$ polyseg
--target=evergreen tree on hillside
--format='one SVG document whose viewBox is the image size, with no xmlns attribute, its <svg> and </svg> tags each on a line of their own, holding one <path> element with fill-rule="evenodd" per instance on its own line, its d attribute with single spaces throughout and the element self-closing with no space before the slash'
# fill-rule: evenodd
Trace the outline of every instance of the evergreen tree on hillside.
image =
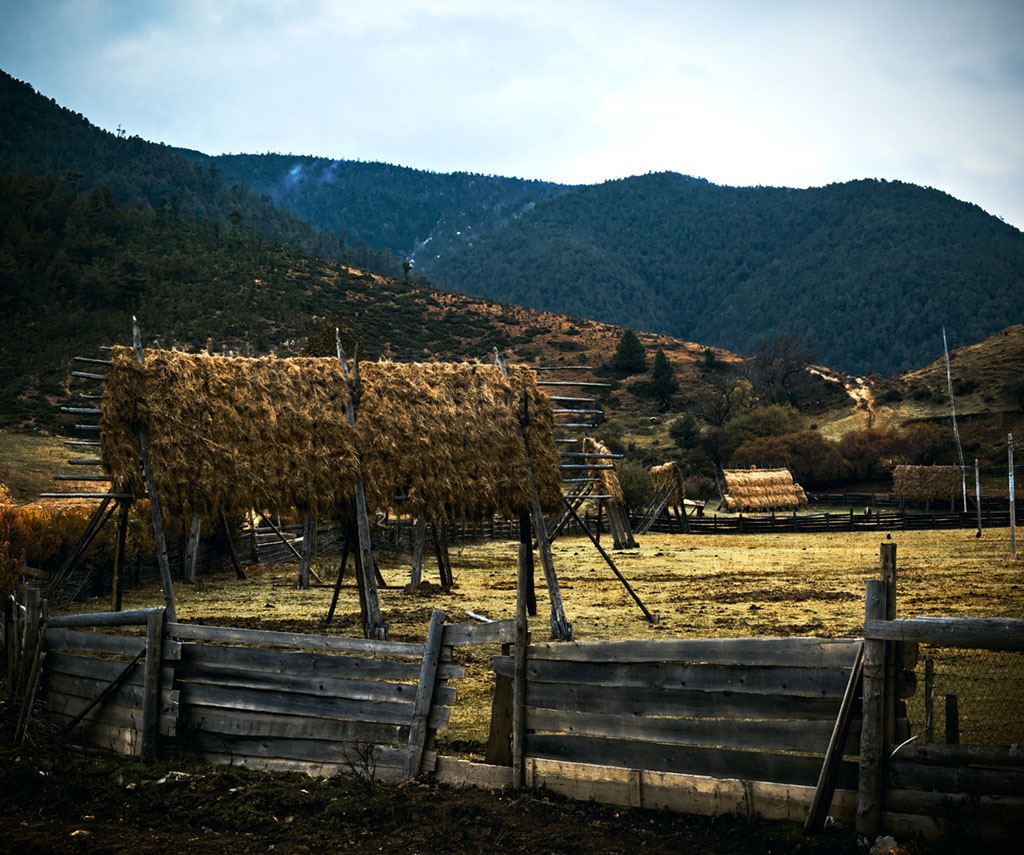
<svg viewBox="0 0 1024 855">
<path fill-rule="evenodd" d="M 636 333 L 628 329 L 621 336 L 611 361 L 611 367 L 624 374 L 634 374 L 646 370 L 646 352 Z"/>
<path fill-rule="evenodd" d="M 668 360 L 663 350 L 659 348 L 656 353 L 653 364 L 650 388 L 651 395 L 657 402 L 661 411 L 667 410 L 673 395 L 678 389 L 678 384 L 673 367 Z"/>
</svg>

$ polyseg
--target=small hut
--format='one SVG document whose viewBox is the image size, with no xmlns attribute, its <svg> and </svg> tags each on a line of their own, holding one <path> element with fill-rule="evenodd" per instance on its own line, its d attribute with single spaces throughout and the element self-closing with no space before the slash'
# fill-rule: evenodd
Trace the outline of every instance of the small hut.
<svg viewBox="0 0 1024 855">
<path fill-rule="evenodd" d="M 733 512 L 790 510 L 807 504 L 806 494 L 800 485 L 795 483 L 789 470 L 784 468 L 759 470 L 754 466 L 747 470 L 723 470 L 725 482 L 724 495 L 724 509 Z"/>
</svg>

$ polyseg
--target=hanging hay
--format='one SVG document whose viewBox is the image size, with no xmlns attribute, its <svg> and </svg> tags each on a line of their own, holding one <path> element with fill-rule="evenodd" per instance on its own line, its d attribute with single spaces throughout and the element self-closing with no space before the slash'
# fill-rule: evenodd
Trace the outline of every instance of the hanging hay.
<svg viewBox="0 0 1024 855">
<path fill-rule="evenodd" d="M 347 423 L 348 387 L 336 358 L 246 359 L 146 350 L 144 369 L 130 348 L 115 348 L 102 405 L 101 453 L 116 492 L 145 493 L 136 432 L 145 425 L 150 443 L 150 462 L 161 498 L 171 514 L 191 515 L 296 508 L 323 517 L 342 514 L 350 506 L 356 479 L 362 478 L 371 510 L 394 507 L 396 496 L 407 497 L 402 509 L 437 521 L 487 510 L 511 514 L 530 506 L 529 464 L 544 508 L 556 509 L 561 503 L 558 457 L 553 441 L 551 407 L 528 368 L 513 367 L 507 381 L 495 365 L 363 363 L 355 429 Z M 519 398 L 525 386 L 529 412 L 525 447 L 519 432 Z"/>
<path fill-rule="evenodd" d="M 652 485 L 655 495 L 660 493 L 665 489 L 670 487 L 673 491 L 669 503 L 672 507 L 683 507 L 686 494 L 685 484 L 682 474 L 674 460 L 670 462 L 651 468 L 650 473 Z"/>
<path fill-rule="evenodd" d="M 961 490 L 961 469 L 956 466 L 918 466 L 903 465 L 893 468 L 893 491 L 900 499 L 917 501 L 953 499 Z"/>
<path fill-rule="evenodd" d="M 803 489 L 793 481 L 792 474 L 786 469 L 752 470 L 724 470 L 725 484 L 724 504 L 726 510 L 732 512 L 787 510 L 806 505 L 807 499 Z"/>
<path fill-rule="evenodd" d="M 610 497 L 608 501 L 619 503 L 623 503 L 623 495 L 621 485 L 614 469 L 593 469 L 590 474 L 598 481 L 597 487 L 601 495 L 606 495 Z M 606 454 L 610 455 L 610 451 L 604 443 L 590 437 L 584 437 L 582 445 L 583 453 L 598 454 Z M 598 464 L 607 464 L 612 462 L 612 457 L 594 461 Z"/>
</svg>

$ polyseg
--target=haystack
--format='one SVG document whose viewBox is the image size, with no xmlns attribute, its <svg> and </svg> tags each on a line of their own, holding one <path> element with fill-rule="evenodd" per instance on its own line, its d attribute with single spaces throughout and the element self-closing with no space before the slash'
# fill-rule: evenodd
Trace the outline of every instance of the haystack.
<svg viewBox="0 0 1024 855">
<path fill-rule="evenodd" d="M 242 513 L 250 509 L 298 509 L 322 517 L 346 513 L 357 479 L 362 478 L 371 510 L 386 510 L 404 495 L 403 511 L 439 522 L 452 517 L 487 512 L 513 514 L 531 506 L 527 462 L 545 509 L 561 507 L 561 489 L 551 407 L 528 368 L 512 367 L 507 381 L 496 366 L 442 363 L 430 364 L 367 363 L 362 366 L 355 428 L 348 426 L 345 410 L 350 394 L 336 358 L 246 359 L 148 349 L 143 368 L 130 348 L 115 348 L 102 405 L 101 454 L 116 492 L 144 493 L 137 430 L 146 427 L 150 443 L 150 462 L 162 500 L 172 514 Z M 530 413 L 523 446 L 518 419 L 520 393 L 525 388 Z"/>
<path fill-rule="evenodd" d="M 918 466 L 902 465 L 894 468 L 893 475 L 893 491 L 901 500 L 924 501 L 931 500 L 952 499 L 961 492 L 961 469 L 956 466 Z"/>
<path fill-rule="evenodd" d="M 734 512 L 788 510 L 807 504 L 806 494 L 799 484 L 795 483 L 788 469 L 772 469 L 760 470 L 752 468 L 748 470 L 723 470 L 725 480 L 724 505 L 726 510 Z"/>
<path fill-rule="evenodd" d="M 621 485 L 613 468 L 591 470 L 592 477 L 596 479 L 598 492 L 609 497 L 608 501 L 618 504 L 623 502 L 623 495 Z M 584 437 L 582 444 L 583 453 L 609 455 L 606 459 L 595 459 L 595 465 L 605 465 L 611 463 L 612 458 L 609 450 L 603 442 L 590 437 Z"/>
<path fill-rule="evenodd" d="M 661 493 L 666 489 L 672 489 L 669 505 L 673 507 L 683 507 L 686 494 L 684 479 L 675 461 L 670 462 L 650 468 L 650 474 L 653 490 L 656 495 Z"/>
</svg>

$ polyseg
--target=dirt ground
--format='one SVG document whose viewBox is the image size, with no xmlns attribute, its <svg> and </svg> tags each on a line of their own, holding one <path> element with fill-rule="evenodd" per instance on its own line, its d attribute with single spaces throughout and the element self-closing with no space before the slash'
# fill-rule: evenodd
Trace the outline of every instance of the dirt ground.
<svg viewBox="0 0 1024 855">
<path fill-rule="evenodd" d="M 184 756 L 147 767 L 132 761 L 87 755 L 53 745 L 39 732 L 30 746 L 0 755 L 0 830 L 8 852 L 160 852 L 190 848 L 205 852 L 480 852 L 493 849 L 510 852 L 848 853 L 857 849 L 851 829 L 833 829 L 821 836 L 805 837 L 797 826 L 728 817 L 709 819 L 574 803 L 540 793 L 496 794 L 420 783 L 395 787 L 204 767 Z M 781 534 L 755 537 L 646 535 L 637 551 L 613 553 L 616 563 L 659 622 L 650 625 L 591 544 L 577 537 L 557 541 L 554 552 L 567 612 L 579 639 L 773 635 L 855 636 L 862 626 L 864 580 L 877 576 L 882 533 L 822 535 Z M 898 545 L 899 615 L 1024 616 L 1024 572 L 1009 557 L 1007 530 L 995 530 L 975 539 L 973 531 L 892 533 Z M 420 591 L 407 593 L 409 555 L 379 553 L 387 589 L 382 591 L 382 607 L 394 640 L 423 640 L 431 609 L 443 608 L 451 621 L 465 620 L 467 610 L 496 619 L 513 617 L 516 544 L 499 542 L 456 546 L 451 553 L 456 585 L 450 592 L 436 587 L 436 568 L 427 568 Z M 317 631 L 329 604 L 338 557 L 325 557 L 316 564 L 325 586 L 296 591 L 294 565 L 251 568 L 246 582 L 228 572 L 202 577 L 198 585 L 175 584 L 179 620 L 305 632 Z M 497 649 L 481 648 L 461 655 L 468 666 L 450 728 L 438 736 L 440 752 L 480 757 L 486 738 L 491 692 L 489 659 Z M 348 576 L 330 634 L 359 635 L 359 617 L 355 588 Z M 534 639 L 548 638 L 548 603 L 538 574 L 538 615 L 530 621 Z M 123 607 L 138 608 L 162 604 L 158 587 L 129 591 Z M 107 610 L 105 602 L 76 603 L 75 611 Z M 914 844 L 908 851 L 934 851 L 940 844 Z"/>
</svg>

